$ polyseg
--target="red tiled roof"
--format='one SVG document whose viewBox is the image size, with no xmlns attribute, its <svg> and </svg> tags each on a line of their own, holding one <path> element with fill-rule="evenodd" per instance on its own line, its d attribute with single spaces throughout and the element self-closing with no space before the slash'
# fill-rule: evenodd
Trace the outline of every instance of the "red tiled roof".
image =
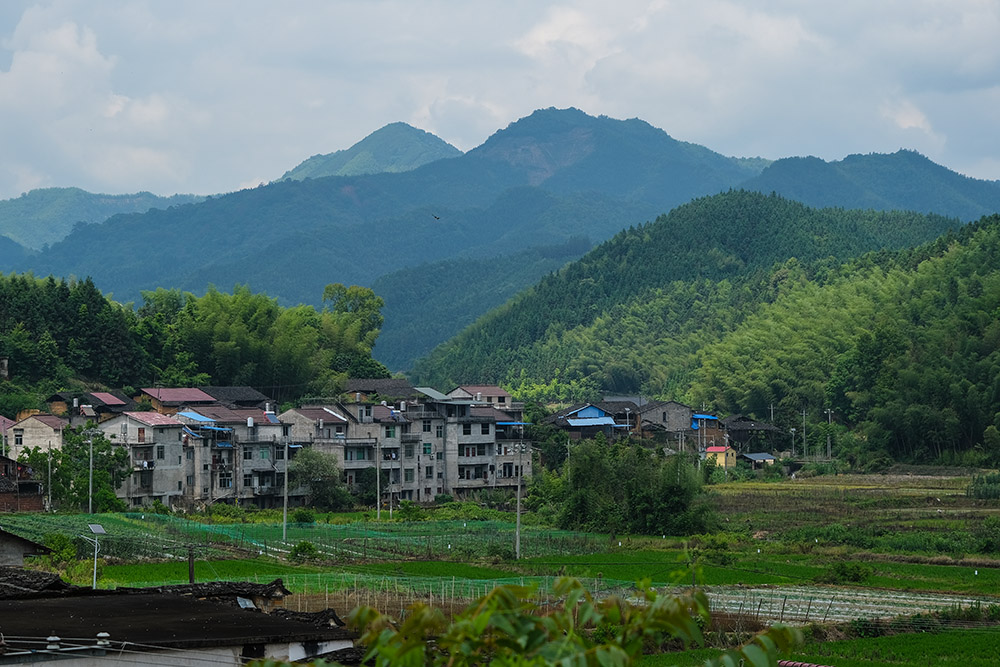
<svg viewBox="0 0 1000 667">
<path fill-rule="evenodd" d="M 110 393 L 104 392 L 94 392 L 90 394 L 106 405 L 110 406 L 113 405 L 125 405 L 125 401 L 122 400 Z"/>
<path fill-rule="evenodd" d="M 185 403 L 196 402 L 209 403 L 216 402 L 214 398 L 197 388 L 143 388 L 141 392 L 163 403 Z"/>
<path fill-rule="evenodd" d="M 708 452 L 713 453 L 725 452 L 729 448 L 725 446 L 709 446 L 707 449 Z"/>
<path fill-rule="evenodd" d="M 127 411 L 122 413 L 149 426 L 179 426 L 184 423 L 171 416 L 163 415 L 159 413 L 150 411 Z"/>
<path fill-rule="evenodd" d="M 14 420 L 4 417 L 0 414 L 0 432 L 5 431 L 11 426 L 15 423 Z"/>
</svg>

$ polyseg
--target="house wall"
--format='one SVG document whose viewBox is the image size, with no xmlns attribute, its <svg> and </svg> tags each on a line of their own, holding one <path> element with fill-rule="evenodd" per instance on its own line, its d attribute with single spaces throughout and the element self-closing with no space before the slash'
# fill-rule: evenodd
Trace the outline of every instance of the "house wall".
<svg viewBox="0 0 1000 667">
<path fill-rule="evenodd" d="M 0 511 L 5 512 L 39 512 L 44 510 L 45 497 L 42 493 L 20 494 L 11 491 L 10 493 L 0 493 Z"/>
<path fill-rule="evenodd" d="M 50 446 L 54 449 L 62 449 L 62 429 L 52 427 L 32 417 L 30 417 L 17 423 L 8 429 L 10 452 L 10 458 L 17 458 L 26 447 L 39 447 L 46 452 Z M 19 430 L 21 434 L 21 444 L 17 444 L 17 436 Z"/>
</svg>

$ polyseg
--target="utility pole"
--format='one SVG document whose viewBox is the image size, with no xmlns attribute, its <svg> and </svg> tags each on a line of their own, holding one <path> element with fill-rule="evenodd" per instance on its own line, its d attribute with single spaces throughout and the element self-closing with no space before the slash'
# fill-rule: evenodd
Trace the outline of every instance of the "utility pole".
<svg viewBox="0 0 1000 667">
<path fill-rule="evenodd" d="M 88 438 L 89 450 L 89 474 L 88 497 L 88 514 L 93 514 L 93 436 Z M 96 562 L 96 550 L 95 552 L 95 564 Z M 95 583 L 95 589 L 96 587 L 96 581 Z"/>
<path fill-rule="evenodd" d="M 518 473 L 516 499 L 516 519 L 515 542 L 515 559 L 520 560 L 520 539 L 521 517 L 521 482 L 523 474 L 522 461 L 522 456 L 525 444 L 521 441 L 518 445 Z M 523 425 L 521 428 L 523 433 Z"/>
<path fill-rule="evenodd" d="M 796 430 L 793 426 L 790 430 L 791 434 L 791 438 L 792 448 L 791 455 L 794 460 L 795 454 L 794 448 L 795 442 L 795 436 Z"/>
<path fill-rule="evenodd" d="M 803 409 L 802 414 L 803 417 L 802 426 L 803 448 L 802 449 L 804 457 L 808 458 L 808 447 L 806 437 L 806 409 Z"/>
<path fill-rule="evenodd" d="M 286 436 L 284 443 L 284 479 L 283 508 L 283 527 L 282 538 L 283 542 L 287 540 L 288 501 L 288 489 L 289 483 L 288 470 L 289 462 L 288 458 L 289 454 L 288 440 Z"/>
<path fill-rule="evenodd" d="M 380 464 L 381 460 L 380 447 L 380 440 L 376 437 L 376 494 L 377 498 L 376 505 L 376 520 L 380 522 L 381 497 L 380 480 Z M 419 475 L 420 470 L 419 465 L 417 471 Z"/>
<path fill-rule="evenodd" d="M 825 411 L 828 417 L 827 444 L 827 456 L 828 460 L 832 460 L 832 445 L 831 441 L 832 419 L 832 409 L 828 408 Z"/>
</svg>

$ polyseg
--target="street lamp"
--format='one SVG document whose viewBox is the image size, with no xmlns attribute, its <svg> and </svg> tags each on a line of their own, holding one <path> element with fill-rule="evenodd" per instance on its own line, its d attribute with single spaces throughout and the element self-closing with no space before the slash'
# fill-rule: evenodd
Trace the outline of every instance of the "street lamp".
<svg viewBox="0 0 1000 667">
<path fill-rule="evenodd" d="M 94 544 L 93 577 L 92 589 L 96 590 L 97 572 L 97 560 L 99 549 L 99 544 L 96 537 L 89 537 L 84 535 L 80 535 L 81 538 Z M 105 535 L 106 533 L 105 529 L 99 524 L 87 524 L 94 535 Z"/>
</svg>

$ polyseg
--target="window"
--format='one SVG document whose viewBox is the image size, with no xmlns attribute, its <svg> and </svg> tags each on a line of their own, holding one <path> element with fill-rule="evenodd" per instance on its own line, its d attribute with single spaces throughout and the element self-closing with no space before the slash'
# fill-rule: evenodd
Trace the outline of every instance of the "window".
<svg viewBox="0 0 1000 667">
<path fill-rule="evenodd" d="M 290 437 L 291 433 L 291 426 L 286 424 L 287 425 L 282 425 L 282 436 L 285 437 Z"/>
<path fill-rule="evenodd" d="M 253 452 L 250 448 L 245 448 L 243 451 L 243 459 L 246 460 L 252 460 L 253 458 Z"/>
<path fill-rule="evenodd" d="M 394 425 L 385 425 L 385 438 L 395 438 L 396 429 Z"/>
<path fill-rule="evenodd" d="M 414 468 L 408 468 L 404 470 L 404 482 L 413 482 L 414 478 Z"/>
<path fill-rule="evenodd" d="M 506 400 L 506 397 L 504 396 L 498 396 L 498 403 L 501 404 L 505 404 Z"/>
<path fill-rule="evenodd" d="M 426 466 L 425 469 L 425 478 L 432 479 L 434 476 L 434 471 L 433 466 Z"/>
<path fill-rule="evenodd" d="M 253 484 L 253 479 L 252 474 L 243 474 L 243 487 L 251 487 Z"/>
<path fill-rule="evenodd" d="M 204 463 L 203 466 L 203 471 L 207 472 L 209 469 L 209 465 L 208 463 Z"/>
<path fill-rule="evenodd" d="M 183 456 L 179 455 L 177 457 L 177 465 L 181 465 Z"/>
<path fill-rule="evenodd" d="M 165 446 L 161 444 L 162 445 L 157 445 L 156 450 L 156 460 L 165 460 Z"/>
<path fill-rule="evenodd" d="M 471 435 L 472 431 L 472 427 L 471 423 L 466 423 L 464 424 L 463 425 L 463 435 Z"/>
<path fill-rule="evenodd" d="M 422 428 L 423 432 L 431 432 L 431 427 L 432 423 L 430 419 L 426 419 L 422 421 Z"/>
<path fill-rule="evenodd" d="M 443 438 L 444 436 L 444 426 L 442 425 L 437 425 L 436 428 L 436 437 L 439 438 Z"/>
<path fill-rule="evenodd" d="M 440 451 L 436 453 L 436 459 L 440 461 L 442 461 L 444 457 L 443 456 L 444 453 Z"/>
<path fill-rule="evenodd" d="M 231 474 L 220 474 L 218 481 L 219 488 L 231 488 L 233 480 Z"/>
<path fill-rule="evenodd" d="M 189 449 L 185 451 L 185 456 L 187 460 L 193 460 L 194 456 L 194 450 L 190 449 Z"/>
<path fill-rule="evenodd" d="M 263 447 L 259 449 L 259 458 L 263 460 L 269 459 L 270 455 L 269 449 L 267 448 L 263 448 Z"/>
<path fill-rule="evenodd" d="M 164 433 L 164 429 L 162 428 L 157 428 L 157 433 L 162 434 Z"/>
<path fill-rule="evenodd" d="M 249 426 L 247 429 L 247 435 L 249 440 L 256 440 L 258 433 L 258 426 Z"/>
<path fill-rule="evenodd" d="M 23 429 L 14 429 L 14 442 L 15 446 L 19 446 L 23 445 Z"/>
<path fill-rule="evenodd" d="M 191 487 L 194 483 L 194 475 L 187 475 L 186 478 L 186 484 Z"/>
<path fill-rule="evenodd" d="M 426 455 L 430 455 L 432 452 L 432 443 L 425 443 L 427 442 L 423 443 L 423 454 Z"/>
<path fill-rule="evenodd" d="M 145 428 L 143 427 L 139 427 L 138 430 L 138 435 L 137 435 L 139 444 L 140 443 L 144 443 L 145 441 Z"/>
<path fill-rule="evenodd" d="M 183 434 L 182 432 L 178 432 L 177 436 L 178 441 L 183 441 Z"/>
<path fill-rule="evenodd" d="M 414 454 L 414 445 L 410 444 L 406 444 L 404 447 L 404 458 L 413 458 Z"/>
<path fill-rule="evenodd" d="M 279 446 L 275 448 L 275 457 L 274 455 L 275 460 L 284 460 L 284 452 L 285 450 L 283 446 Z"/>
<path fill-rule="evenodd" d="M 476 447 L 476 455 L 479 456 L 485 456 L 487 452 L 486 451 L 486 445 L 484 444 L 478 444 Z"/>
<path fill-rule="evenodd" d="M 177 484 L 177 489 L 178 491 L 182 491 L 183 487 L 183 485 L 182 481 L 178 481 Z"/>
<path fill-rule="evenodd" d="M 484 435 L 489 435 L 490 433 L 490 424 L 488 423 L 485 423 L 481 424 L 481 434 Z"/>
</svg>

